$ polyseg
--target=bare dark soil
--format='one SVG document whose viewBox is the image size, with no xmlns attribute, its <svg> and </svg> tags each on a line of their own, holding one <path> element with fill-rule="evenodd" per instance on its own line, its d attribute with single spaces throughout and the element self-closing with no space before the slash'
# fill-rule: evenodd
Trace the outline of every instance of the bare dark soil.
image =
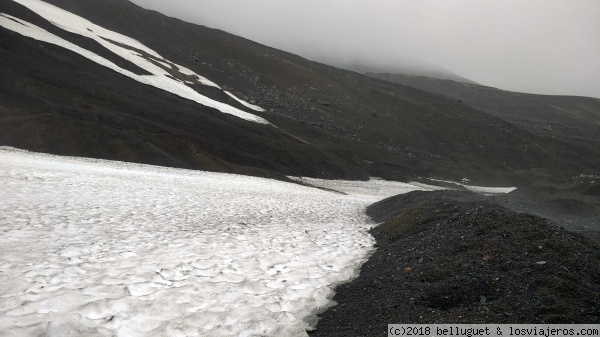
<svg viewBox="0 0 600 337">
<path fill-rule="evenodd" d="M 321 315 L 316 329 L 309 336 L 383 336 L 389 323 L 598 323 L 600 315 L 600 249 L 598 242 L 566 230 L 540 217 L 512 211 L 492 203 L 488 199 L 465 192 L 415 192 L 390 198 L 371 206 L 367 213 L 374 219 L 384 223 L 371 231 L 377 240 L 378 248 L 362 268 L 360 276 L 352 282 L 338 287 L 334 299 L 338 304 Z"/>
</svg>

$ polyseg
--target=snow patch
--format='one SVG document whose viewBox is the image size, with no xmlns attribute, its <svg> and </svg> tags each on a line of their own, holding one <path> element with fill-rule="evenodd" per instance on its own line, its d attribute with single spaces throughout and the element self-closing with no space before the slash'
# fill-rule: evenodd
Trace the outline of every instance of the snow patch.
<svg viewBox="0 0 600 337">
<path fill-rule="evenodd" d="M 227 91 L 225 91 L 225 93 L 243 105 L 247 107 L 256 111 L 265 111 L 264 109 L 256 105 L 251 104 L 245 101 L 240 99 L 233 94 Z"/>
<path fill-rule="evenodd" d="M 412 183 L 406 183 L 394 181 L 389 181 L 377 178 L 372 178 L 367 181 L 356 181 L 330 180 L 302 177 L 297 177 L 289 176 L 288 178 L 304 184 L 338 192 L 344 194 L 353 195 L 360 198 L 371 199 L 374 197 L 381 199 L 387 198 L 395 195 L 408 193 L 417 190 L 429 191 L 438 190 L 444 188 L 424 184 Z"/>
<path fill-rule="evenodd" d="M 74 14 L 39 0 L 13 0 L 30 9 L 61 29 L 90 38 L 94 40 L 117 55 L 154 75 L 138 75 L 120 67 L 100 56 L 65 40 L 37 26 L 6 14 L 0 15 L 0 26 L 30 38 L 57 45 L 70 50 L 99 64 L 137 81 L 157 88 L 196 102 L 200 104 L 249 121 L 265 124 L 270 124 L 265 119 L 200 94 L 181 81 L 169 77 L 169 73 L 164 69 L 148 60 L 132 49 L 124 48 L 123 45 L 142 51 L 156 61 L 162 60 L 163 65 L 169 63 L 173 65 L 183 74 L 197 76 L 199 82 L 205 85 L 220 88 L 219 86 L 189 69 L 166 60 L 156 52 L 138 41 L 124 35 L 108 30 Z"/>
<path fill-rule="evenodd" d="M 443 182 L 462 186 L 470 191 L 482 194 L 506 194 L 511 192 L 517 189 L 517 187 L 485 187 L 481 186 L 467 185 L 462 183 L 451 181 L 432 178 L 428 178 L 429 180 Z M 468 179 L 464 179 L 462 180 L 468 181 Z"/>
</svg>

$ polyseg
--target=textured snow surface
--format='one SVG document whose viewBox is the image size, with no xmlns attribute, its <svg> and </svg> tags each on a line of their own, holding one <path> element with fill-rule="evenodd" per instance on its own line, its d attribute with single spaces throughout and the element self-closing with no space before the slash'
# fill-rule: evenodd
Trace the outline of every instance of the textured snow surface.
<svg viewBox="0 0 600 337">
<path fill-rule="evenodd" d="M 347 195 L 267 179 L 97 160 L 36 154 L 8 148 L 0 148 L 0 325 L 1 336 L 303 336 L 314 311 L 328 305 L 333 286 L 354 277 L 375 243 L 367 231 L 373 225 L 363 212 L 366 206 L 386 196 L 418 189 L 408 184 L 377 181 L 359 183 L 311 180 L 315 184 L 346 191 Z"/>
<path fill-rule="evenodd" d="M 246 120 L 259 123 L 268 124 L 268 122 L 262 118 L 229 105 L 209 98 L 200 94 L 183 82 L 170 77 L 169 73 L 165 69 L 176 69 L 182 74 L 195 77 L 197 82 L 208 86 L 220 88 L 218 85 L 184 67 L 166 60 L 156 52 L 134 39 L 106 29 L 78 16 L 42 1 L 36 0 L 12 0 L 28 8 L 58 27 L 70 32 L 91 38 L 112 52 L 154 75 L 137 75 L 94 53 L 65 40 L 37 26 L 6 14 L 0 14 L 0 26 L 31 38 L 60 46 L 79 54 L 99 64 L 137 81 L 169 92 L 191 100 L 208 107 L 214 108 L 224 113 L 231 114 Z M 157 63 L 164 66 L 160 67 L 130 48 L 125 48 L 111 41 L 124 45 L 148 54 Z M 245 106 L 256 111 L 264 111 L 264 109 L 235 98 Z"/>
</svg>

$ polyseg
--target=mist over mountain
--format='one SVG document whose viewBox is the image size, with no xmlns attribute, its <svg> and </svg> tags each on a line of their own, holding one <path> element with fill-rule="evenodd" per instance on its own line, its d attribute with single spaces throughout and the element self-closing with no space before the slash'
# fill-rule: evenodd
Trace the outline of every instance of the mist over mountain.
<svg viewBox="0 0 600 337">
<path fill-rule="evenodd" d="M 378 65 L 383 68 L 373 72 L 395 73 L 396 68 L 427 67 L 442 68 L 481 84 L 512 91 L 543 94 L 587 96 L 600 98 L 600 26 L 600 3 L 593 0 L 583 0 L 569 3 L 559 0 L 547 0 L 486 2 L 468 0 L 446 1 L 343 0 L 323 1 L 259 0 L 250 2 L 239 0 L 207 0 L 199 2 L 185 1 L 134 0 L 137 4 L 195 23 L 219 29 L 320 62 L 344 68 L 353 63 Z"/>
<path fill-rule="evenodd" d="M 478 83 L 435 65 L 425 65 L 407 64 L 403 66 L 399 65 L 389 65 L 387 66 L 379 64 L 366 64 L 359 62 L 354 62 L 347 65 L 339 65 L 340 68 L 346 69 L 358 72 L 362 74 L 394 74 L 412 76 L 420 76 L 438 79 L 451 80 L 456 82 L 472 84 L 478 84 Z"/>
</svg>

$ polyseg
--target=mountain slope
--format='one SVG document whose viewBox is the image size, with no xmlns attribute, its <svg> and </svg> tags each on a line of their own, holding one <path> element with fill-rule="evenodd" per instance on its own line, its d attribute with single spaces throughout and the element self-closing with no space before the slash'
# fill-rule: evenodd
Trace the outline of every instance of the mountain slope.
<svg viewBox="0 0 600 337">
<path fill-rule="evenodd" d="M 114 159 L 172 166 L 265 175 L 264 170 L 289 174 L 312 174 L 316 172 L 353 177 L 365 177 L 357 168 L 344 173 L 345 161 L 330 153 L 325 153 L 271 126 L 249 123 L 237 117 L 232 117 L 161 90 L 138 83 L 59 46 L 23 38 L 16 34 L 2 30 L 1 51 L 3 60 L 2 75 L 2 137 L 4 145 L 16 146 L 43 152 Z M 2 11 L 50 29 L 53 25 L 22 6 L 12 2 L 2 4 Z M 237 104 L 234 100 L 222 94 L 220 98 L 228 99 L 230 104 Z M 100 50 L 101 46 L 95 45 L 91 50 Z M 110 51 L 105 50 L 104 55 L 110 55 Z"/>
<path fill-rule="evenodd" d="M 437 94 L 454 98 L 492 115 L 503 119 L 520 128 L 539 135 L 559 139 L 567 143 L 574 143 L 588 148 L 596 153 L 600 152 L 600 99 L 586 97 L 541 95 L 512 92 L 475 84 L 423 76 L 403 75 L 405 74 L 369 73 L 367 75 L 392 82 L 406 85 Z"/>
<path fill-rule="evenodd" d="M 89 20 L 98 25 L 133 38 L 170 61 L 203 76 L 248 102 L 264 108 L 264 112 L 250 110 L 222 93 L 193 86 L 203 94 L 267 120 L 272 125 L 261 125 L 223 114 L 194 102 L 135 82 L 63 48 L 42 43 L 0 28 L 0 52 L 6 61 L 1 64 L 1 144 L 39 151 L 259 175 L 300 175 L 339 178 L 365 178 L 370 175 L 399 179 L 420 175 L 459 179 L 465 177 L 484 183 L 511 183 L 539 177 L 565 179 L 577 174 L 600 172 L 594 149 L 580 144 L 542 136 L 450 98 L 323 65 L 219 31 L 169 18 L 122 0 L 52 0 L 48 2 Z M 0 11 L 30 22 L 32 15 L 25 7 L 10 1 L 0 4 Z"/>
</svg>

